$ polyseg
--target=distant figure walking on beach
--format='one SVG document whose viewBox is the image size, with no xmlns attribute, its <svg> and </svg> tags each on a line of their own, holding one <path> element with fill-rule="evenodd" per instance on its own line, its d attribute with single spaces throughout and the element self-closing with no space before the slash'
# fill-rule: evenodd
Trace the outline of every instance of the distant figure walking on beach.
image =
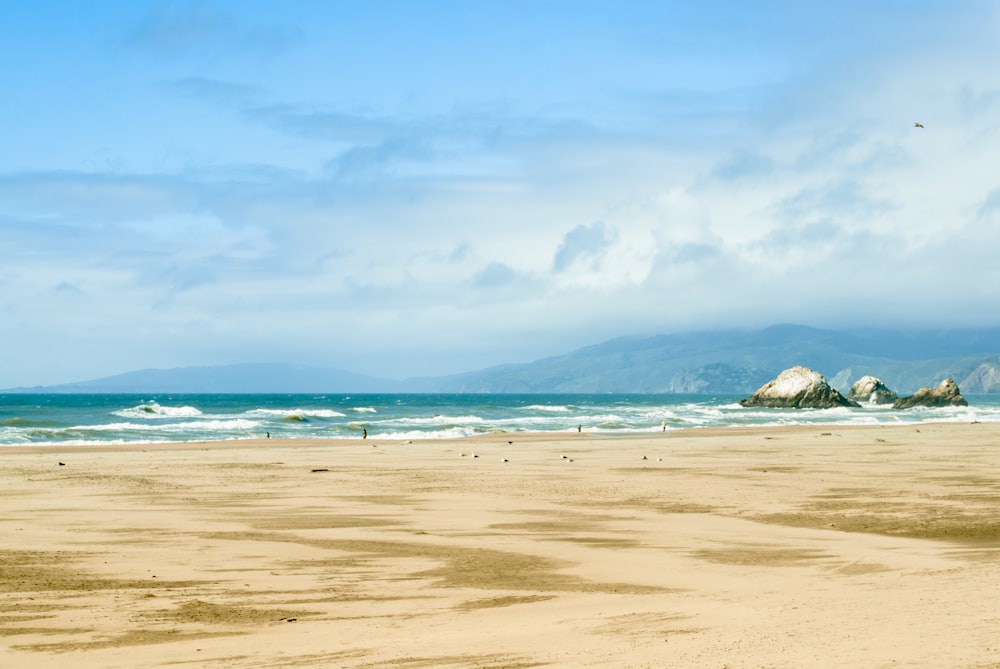
<svg viewBox="0 0 1000 669">
<path fill-rule="evenodd" d="M 365 439 L 367 438 L 367 433 L 366 428 L 363 428 L 362 431 L 362 438 Z"/>
<path fill-rule="evenodd" d="M 663 433 L 664 432 L 666 431 L 666 422 L 664 419 L 661 423 Z"/>
<path fill-rule="evenodd" d="M 269 439 L 270 439 L 270 432 L 266 432 L 266 438 Z"/>
</svg>

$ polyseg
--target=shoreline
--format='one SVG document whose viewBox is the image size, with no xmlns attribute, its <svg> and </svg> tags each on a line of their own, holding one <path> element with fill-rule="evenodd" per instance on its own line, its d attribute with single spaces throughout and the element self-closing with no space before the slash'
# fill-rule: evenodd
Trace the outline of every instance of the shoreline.
<svg viewBox="0 0 1000 669">
<path fill-rule="evenodd" d="M 402 440 L 485 438 L 495 434 L 516 436 L 536 432 L 560 435 L 582 434 L 611 439 L 651 436 L 659 432 L 724 427 L 812 425 L 872 425 L 923 424 L 929 422 L 1000 422 L 1000 394 L 976 399 L 971 407 L 946 407 L 897 410 L 882 406 L 820 410 L 783 410 L 744 408 L 731 397 L 697 396 L 629 396 L 611 394 L 574 399 L 558 395 L 484 397 L 460 395 L 445 398 L 417 396 L 387 396 L 374 400 L 353 397 L 296 399 L 283 396 L 231 395 L 137 403 L 119 396 L 53 397 L 42 403 L 19 399 L 0 407 L 0 449 L 23 446 L 126 447 L 136 444 L 242 441 L 262 437 L 351 441 L 363 437 Z"/>
<path fill-rule="evenodd" d="M 80 669 L 163 669 L 183 663 L 211 667 L 414 667 L 826 666 L 974 667 L 997 662 L 995 601 L 1000 595 L 1000 423 L 930 423 L 910 425 L 697 428 L 614 438 L 577 433 L 527 433 L 424 440 L 257 439 L 137 446 L 0 449 L 0 667 L 74 666 Z"/>
<path fill-rule="evenodd" d="M 133 450 L 149 451 L 220 450 L 271 447 L 277 448 L 369 445 L 373 443 L 396 444 L 466 444 L 474 442 L 497 443 L 515 440 L 522 442 L 570 441 L 584 439 L 613 442 L 620 441 L 673 439 L 699 437 L 747 436 L 777 433 L 786 434 L 837 431 L 849 432 L 875 430 L 918 430 L 922 427 L 974 425 L 997 425 L 1000 432 L 1000 422 L 986 421 L 948 421 L 931 422 L 862 424 L 818 423 L 781 425 L 743 425 L 673 428 L 666 431 L 652 430 L 645 432 L 579 432 L 568 430 L 558 431 L 500 432 L 456 437 L 408 438 L 380 438 L 376 433 L 366 438 L 350 437 L 251 437 L 210 440 L 144 442 L 137 441 L 119 444 L 95 444 L 73 445 L 60 443 L 0 445 L 0 457 L 5 454 L 43 453 L 58 450 L 75 453 L 123 452 Z"/>
</svg>

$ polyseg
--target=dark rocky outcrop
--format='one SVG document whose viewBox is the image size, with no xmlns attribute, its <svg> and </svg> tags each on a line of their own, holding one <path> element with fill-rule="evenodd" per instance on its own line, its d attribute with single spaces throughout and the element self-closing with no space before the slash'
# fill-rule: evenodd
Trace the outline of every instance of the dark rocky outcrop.
<svg viewBox="0 0 1000 669">
<path fill-rule="evenodd" d="M 941 382 L 937 388 L 924 387 L 917 391 L 914 395 L 900 398 L 893 403 L 893 408 L 900 409 L 910 408 L 919 406 L 924 407 L 968 406 L 968 402 L 962 397 L 958 386 L 950 377 Z"/>
<path fill-rule="evenodd" d="M 804 367 L 796 366 L 780 373 L 777 377 L 760 388 L 750 397 L 739 402 L 745 407 L 794 408 L 827 408 L 847 406 L 857 407 L 859 404 L 845 397 L 838 391 L 830 386 L 820 373 Z"/>
<path fill-rule="evenodd" d="M 853 384 L 848 393 L 848 399 L 863 404 L 872 404 L 881 405 L 894 403 L 898 398 L 897 394 L 891 390 L 884 384 L 882 380 L 872 376 L 864 376 Z"/>
</svg>

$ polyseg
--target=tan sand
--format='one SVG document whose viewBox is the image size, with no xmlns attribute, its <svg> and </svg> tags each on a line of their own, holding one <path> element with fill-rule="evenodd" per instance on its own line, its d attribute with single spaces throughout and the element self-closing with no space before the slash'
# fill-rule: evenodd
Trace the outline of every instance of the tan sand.
<svg viewBox="0 0 1000 669">
<path fill-rule="evenodd" d="M 0 449 L 0 668 L 278 667 L 511 667 L 917 667 L 1000 668 L 1000 426 L 994 423 L 851 428 L 836 427 L 668 432 L 637 438 L 595 438 L 586 434 L 513 436 L 455 441 L 270 441 L 96 449 L 62 448 Z"/>
</svg>

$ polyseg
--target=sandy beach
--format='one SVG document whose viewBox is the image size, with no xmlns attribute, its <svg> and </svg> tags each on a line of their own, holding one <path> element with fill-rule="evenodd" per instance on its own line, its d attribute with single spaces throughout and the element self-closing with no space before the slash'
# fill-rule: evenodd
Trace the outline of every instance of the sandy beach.
<svg viewBox="0 0 1000 669">
<path fill-rule="evenodd" d="M 504 435 L 486 438 L 402 442 L 380 441 L 267 440 L 173 446 L 3 448 L 0 456 L 0 667 L 146 668 L 159 667 L 525 668 L 530 667 L 957 667 L 983 669 L 1000 665 L 1000 423 L 903 426 L 770 428 L 676 431 L 640 437 L 595 438 L 586 434 Z"/>
</svg>

